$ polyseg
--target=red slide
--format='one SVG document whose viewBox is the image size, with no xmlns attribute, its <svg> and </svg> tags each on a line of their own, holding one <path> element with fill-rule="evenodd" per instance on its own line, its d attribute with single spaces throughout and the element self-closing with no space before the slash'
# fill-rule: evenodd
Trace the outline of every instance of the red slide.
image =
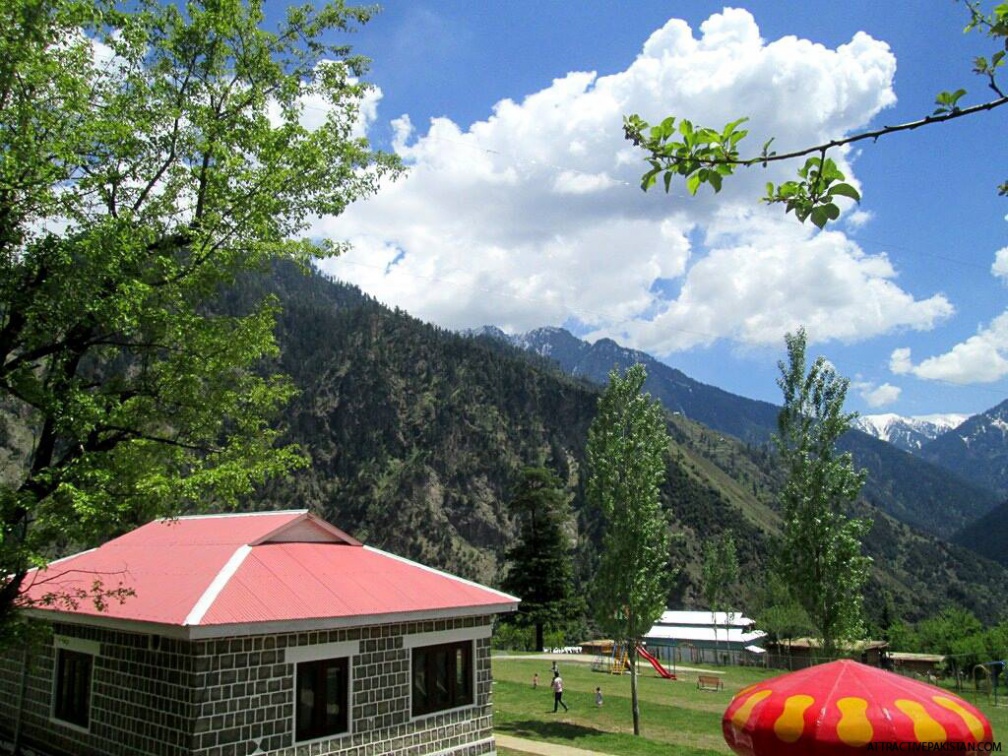
<svg viewBox="0 0 1008 756">
<path fill-rule="evenodd" d="M 658 659 L 645 650 L 642 646 L 638 646 L 638 651 L 641 656 L 651 663 L 660 676 L 666 679 L 676 680 L 675 674 L 669 671 L 660 663 Z"/>
</svg>

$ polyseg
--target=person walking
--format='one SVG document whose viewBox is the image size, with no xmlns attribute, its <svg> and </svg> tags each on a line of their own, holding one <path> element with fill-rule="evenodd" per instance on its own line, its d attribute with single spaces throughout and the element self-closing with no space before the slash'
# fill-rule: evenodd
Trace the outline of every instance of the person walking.
<svg viewBox="0 0 1008 756">
<path fill-rule="evenodd" d="M 554 692 L 554 708 L 553 712 L 556 713 L 559 705 L 563 707 L 566 713 L 568 710 L 568 706 L 563 701 L 563 682 L 559 672 L 555 672 L 551 686 Z"/>
</svg>

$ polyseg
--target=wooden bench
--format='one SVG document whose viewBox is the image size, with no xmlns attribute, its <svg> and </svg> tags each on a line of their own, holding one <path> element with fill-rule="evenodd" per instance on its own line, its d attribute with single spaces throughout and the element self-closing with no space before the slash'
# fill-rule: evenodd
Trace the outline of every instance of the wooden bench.
<svg viewBox="0 0 1008 756">
<path fill-rule="evenodd" d="M 697 682 L 697 689 L 702 690 L 718 691 L 723 690 L 723 682 L 720 677 L 712 675 L 698 675 Z"/>
</svg>

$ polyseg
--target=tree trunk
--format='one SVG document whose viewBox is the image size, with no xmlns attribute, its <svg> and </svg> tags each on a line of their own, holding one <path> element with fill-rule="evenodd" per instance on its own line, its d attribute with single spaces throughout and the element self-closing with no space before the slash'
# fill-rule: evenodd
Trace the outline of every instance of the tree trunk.
<svg viewBox="0 0 1008 756">
<path fill-rule="evenodd" d="M 635 642 L 629 643 L 629 656 L 631 676 L 631 686 L 633 729 L 635 737 L 640 735 L 640 717 L 638 695 L 637 646 Z"/>
<path fill-rule="evenodd" d="M 535 625 L 535 650 L 538 652 L 544 652 L 544 624 L 536 622 Z"/>
</svg>

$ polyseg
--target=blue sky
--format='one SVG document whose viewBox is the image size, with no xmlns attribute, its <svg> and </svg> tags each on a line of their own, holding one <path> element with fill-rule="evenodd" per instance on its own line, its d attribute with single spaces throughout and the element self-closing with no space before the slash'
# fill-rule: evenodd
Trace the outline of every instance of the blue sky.
<svg viewBox="0 0 1008 756">
<path fill-rule="evenodd" d="M 826 234 L 758 203 L 764 182 L 790 177 L 790 170 L 746 171 L 718 194 L 642 193 L 637 185 L 643 163 L 621 136 L 621 115 L 633 111 L 653 120 L 674 113 L 714 127 L 740 116 L 750 116 L 751 151 L 772 135 L 781 150 L 927 115 L 939 90 L 966 88 L 965 105 L 992 98 L 983 81 L 970 72 L 973 55 L 991 53 L 986 37 L 962 34 L 966 7 L 957 2 L 747 2 L 726 10 L 721 2 L 487 2 L 389 0 L 375 19 L 350 39 L 356 50 L 374 59 L 369 79 L 377 88 L 364 107 L 367 134 L 377 146 L 401 153 L 410 174 L 338 218 L 319 220 L 313 232 L 354 242 L 354 251 L 325 265 L 327 271 L 424 320 L 457 329 L 493 324 L 513 332 L 559 324 L 590 340 L 605 336 L 650 353 L 697 379 L 749 397 L 778 401 L 776 362 L 783 356 L 783 333 L 805 325 L 815 354 L 825 355 L 852 383 L 847 407 L 865 414 L 976 413 L 1008 399 L 1008 199 L 997 197 L 996 185 L 1008 177 L 1005 138 L 1008 108 L 834 153 L 864 194 Z"/>
</svg>

